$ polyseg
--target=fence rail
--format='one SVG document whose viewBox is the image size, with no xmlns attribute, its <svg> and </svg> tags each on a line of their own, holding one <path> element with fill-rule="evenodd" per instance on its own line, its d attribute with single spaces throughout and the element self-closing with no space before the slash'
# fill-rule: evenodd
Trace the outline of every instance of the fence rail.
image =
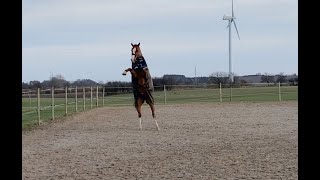
<svg viewBox="0 0 320 180">
<path fill-rule="evenodd" d="M 77 112 L 104 106 L 115 106 L 132 105 L 133 103 L 132 87 L 102 87 L 97 86 L 93 87 L 73 87 L 63 88 L 39 89 L 35 90 L 25 89 L 22 92 L 22 120 L 23 124 L 39 124 L 43 121 L 49 120 L 53 120 L 58 117 L 62 117 Z M 267 100 L 272 101 L 297 100 L 297 86 L 290 86 L 287 84 L 279 84 L 273 85 L 265 83 L 254 84 L 238 87 L 230 87 L 219 84 L 185 85 L 174 85 L 154 86 L 155 89 L 153 93 L 156 104 L 169 104 L 195 102 L 215 102 L 238 101 L 254 101 Z"/>
</svg>

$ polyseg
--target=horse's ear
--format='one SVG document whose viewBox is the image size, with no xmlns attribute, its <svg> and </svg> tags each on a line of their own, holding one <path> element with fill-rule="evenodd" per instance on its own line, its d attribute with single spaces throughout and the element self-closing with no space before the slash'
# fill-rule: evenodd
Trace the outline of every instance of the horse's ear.
<svg viewBox="0 0 320 180">
<path fill-rule="evenodd" d="M 132 43 L 130 44 L 133 46 L 134 46 Z"/>
<path fill-rule="evenodd" d="M 140 41 L 138 44 L 139 47 L 140 43 Z"/>
</svg>

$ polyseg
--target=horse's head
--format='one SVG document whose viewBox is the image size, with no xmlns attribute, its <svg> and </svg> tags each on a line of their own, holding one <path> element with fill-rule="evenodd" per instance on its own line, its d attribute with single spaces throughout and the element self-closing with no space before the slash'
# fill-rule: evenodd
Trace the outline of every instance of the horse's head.
<svg viewBox="0 0 320 180">
<path fill-rule="evenodd" d="M 132 51 L 131 58 L 132 63 L 135 63 L 137 57 L 143 56 L 142 55 L 142 54 L 141 50 L 139 46 L 140 46 L 140 42 L 137 44 L 133 44 L 131 43 L 132 46 L 131 53 Z"/>
</svg>

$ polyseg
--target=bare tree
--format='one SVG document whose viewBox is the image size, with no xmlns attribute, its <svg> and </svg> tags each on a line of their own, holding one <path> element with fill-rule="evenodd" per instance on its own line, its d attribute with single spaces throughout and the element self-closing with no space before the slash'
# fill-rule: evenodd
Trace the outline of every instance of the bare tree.
<svg viewBox="0 0 320 180">
<path fill-rule="evenodd" d="M 29 89 L 30 87 L 30 85 L 28 83 L 22 82 L 22 89 Z"/>
<path fill-rule="evenodd" d="M 69 86 L 69 82 L 65 80 L 65 78 L 60 74 L 57 75 L 53 77 L 51 77 L 49 81 L 50 81 L 50 85 L 53 87 L 58 88 Z"/>
<path fill-rule="evenodd" d="M 290 85 L 298 85 L 298 78 L 297 74 L 293 73 L 295 74 L 292 74 L 290 78 L 288 78 L 288 83 L 289 81 Z"/>
<path fill-rule="evenodd" d="M 266 83 L 268 83 L 269 86 L 269 83 L 274 83 L 274 75 L 267 73 L 265 73 L 265 74 L 261 76 L 261 82 Z"/>
<path fill-rule="evenodd" d="M 221 83 L 223 85 L 227 83 L 229 78 L 228 75 L 228 73 L 224 72 L 215 72 L 211 74 L 210 73 L 209 78 L 210 82 L 215 84 L 219 84 Z"/>
<path fill-rule="evenodd" d="M 277 75 L 275 76 L 277 76 L 276 81 L 277 82 L 283 83 L 287 81 L 286 78 L 286 77 L 282 71 L 281 73 L 280 73 Z"/>
<path fill-rule="evenodd" d="M 35 89 L 43 87 L 42 86 L 40 82 L 36 80 L 32 81 L 30 81 L 29 84 L 30 88 Z"/>
<path fill-rule="evenodd" d="M 166 75 L 168 76 L 164 76 L 163 78 L 163 82 L 166 86 L 167 84 L 167 90 L 169 90 L 173 89 L 173 85 L 176 85 L 177 83 L 177 81 L 175 77 L 174 76 Z"/>
</svg>

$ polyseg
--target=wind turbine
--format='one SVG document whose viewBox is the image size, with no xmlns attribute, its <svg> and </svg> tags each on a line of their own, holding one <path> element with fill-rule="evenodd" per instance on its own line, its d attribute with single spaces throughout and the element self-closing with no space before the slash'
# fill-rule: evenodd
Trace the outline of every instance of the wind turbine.
<svg viewBox="0 0 320 180">
<path fill-rule="evenodd" d="M 232 16 L 228 16 L 224 15 L 223 18 L 223 20 L 228 20 L 228 24 L 227 29 L 229 26 L 229 79 L 232 84 L 234 81 L 232 69 L 231 52 L 231 24 L 233 23 L 237 32 L 239 40 L 240 40 L 240 38 L 237 28 L 235 21 L 236 17 L 235 19 L 233 8 L 233 0 L 232 1 Z"/>
</svg>

